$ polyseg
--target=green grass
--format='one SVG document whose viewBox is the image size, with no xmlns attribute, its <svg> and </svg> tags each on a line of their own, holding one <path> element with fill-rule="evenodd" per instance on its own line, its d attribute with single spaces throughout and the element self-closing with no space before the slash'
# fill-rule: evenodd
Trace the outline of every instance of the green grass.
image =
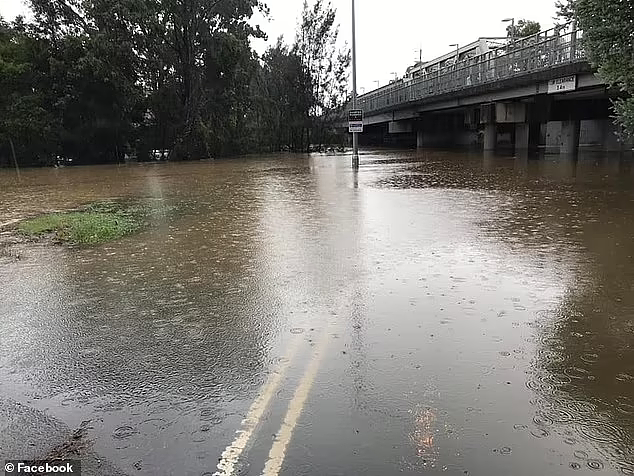
<svg viewBox="0 0 634 476">
<path fill-rule="evenodd" d="M 115 240 L 136 231 L 142 227 L 144 217 L 139 208 L 126 208 L 121 205 L 111 202 L 92 204 L 83 210 L 64 213 L 56 213 L 46 214 L 22 221 L 18 226 L 18 230 L 23 234 L 32 238 L 51 236 L 55 241 L 83 245 L 97 244 Z"/>
</svg>

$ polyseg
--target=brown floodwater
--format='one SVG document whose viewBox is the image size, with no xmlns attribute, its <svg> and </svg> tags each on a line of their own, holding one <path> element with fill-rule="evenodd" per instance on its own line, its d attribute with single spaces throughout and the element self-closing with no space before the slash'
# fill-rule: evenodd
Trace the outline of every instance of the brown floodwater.
<svg viewBox="0 0 634 476">
<path fill-rule="evenodd" d="M 41 458 L 66 441 L 70 431 L 82 428 L 88 445 L 81 457 L 98 461 L 93 474 L 258 475 L 410 474 L 501 475 L 634 474 L 634 162 L 631 157 L 582 155 L 575 161 L 554 156 L 536 160 L 455 152 L 364 151 L 359 172 L 352 172 L 348 155 L 272 156 L 209 162 L 33 169 L 0 171 L 0 322 L 0 457 Z M 141 203 L 157 209 L 144 231 L 101 246 L 78 248 L 15 241 L 12 222 L 47 211 L 70 209 L 104 199 Z"/>
</svg>

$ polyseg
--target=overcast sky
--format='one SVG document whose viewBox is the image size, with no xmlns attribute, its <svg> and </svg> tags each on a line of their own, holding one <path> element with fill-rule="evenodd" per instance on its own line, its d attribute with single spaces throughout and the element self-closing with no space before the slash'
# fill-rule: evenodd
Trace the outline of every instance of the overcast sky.
<svg viewBox="0 0 634 476">
<path fill-rule="evenodd" d="M 376 87 L 375 79 L 383 86 L 393 77 L 392 72 L 397 72 L 399 76 L 418 58 L 417 49 L 422 47 L 424 59 L 431 59 L 452 50 L 451 43 L 466 44 L 482 36 L 505 36 L 505 25 L 500 21 L 506 17 L 524 18 L 539 21 L 544 29 L 552 27 L 556 0 L 356 0 L 358 79 L 359 89 L 368 91 Z M 304 0 L 265 0 L 271 10 L 271 21 L 262 20 L 261 27 L 269 36 L 269 42 L 273 43 L 279 35 L 284 35 L 287 42 L 292 42 Z M 350 42 L 351 32 L 351 0 L 331 0 L 338 13 L 338 21 L 341 26 L 341 38 Z M 26 11 L 22 0 L 0 0 L 0 14 L 9 19 Z M 267 44 L 258 41 L 255 46 L 259 52 L 263 52 Z"/>
</svg>

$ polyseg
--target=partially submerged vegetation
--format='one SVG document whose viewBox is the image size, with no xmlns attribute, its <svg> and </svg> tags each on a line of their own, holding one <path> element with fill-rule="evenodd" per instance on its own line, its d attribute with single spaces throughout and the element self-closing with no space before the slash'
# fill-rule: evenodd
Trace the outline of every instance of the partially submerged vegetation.
<svg viewBox="0 0 634 476">
<path fill-rule="evenodd" d="M 99 202 L 78 210 L 63 212 L 49 213 L 25 220 L 18 225 L 18 232 L 30 238 L 49 238 L 56 242 L 83 245 L 97 244 L 115 240 L 135 232 L 143 227 L 151 211 L 148 207 L 140 206 L 128 206 L 115 202 Z"/>
</svg>

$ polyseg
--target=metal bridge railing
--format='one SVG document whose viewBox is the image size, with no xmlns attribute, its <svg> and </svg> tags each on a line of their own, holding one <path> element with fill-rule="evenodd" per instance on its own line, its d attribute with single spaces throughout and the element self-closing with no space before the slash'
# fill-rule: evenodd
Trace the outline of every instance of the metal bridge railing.
<svg viewBox="0 0 634 476">
<path fill-rule="evenodd" d="M 446 66 L 438 70 L 410 80 L 402 80 L 387 88 L 360 96 L 357 103 L 366 113 L 434 96 L 457 91 L 471 87 L 517 77 L 561 65 L 586 61 L 585 55 L 578 42 L 582 37 L 582 31 L 575 29 L 571 23 L 520 39 L 482 55 L 461 61 L 456 65 Z"/>
</svg>

